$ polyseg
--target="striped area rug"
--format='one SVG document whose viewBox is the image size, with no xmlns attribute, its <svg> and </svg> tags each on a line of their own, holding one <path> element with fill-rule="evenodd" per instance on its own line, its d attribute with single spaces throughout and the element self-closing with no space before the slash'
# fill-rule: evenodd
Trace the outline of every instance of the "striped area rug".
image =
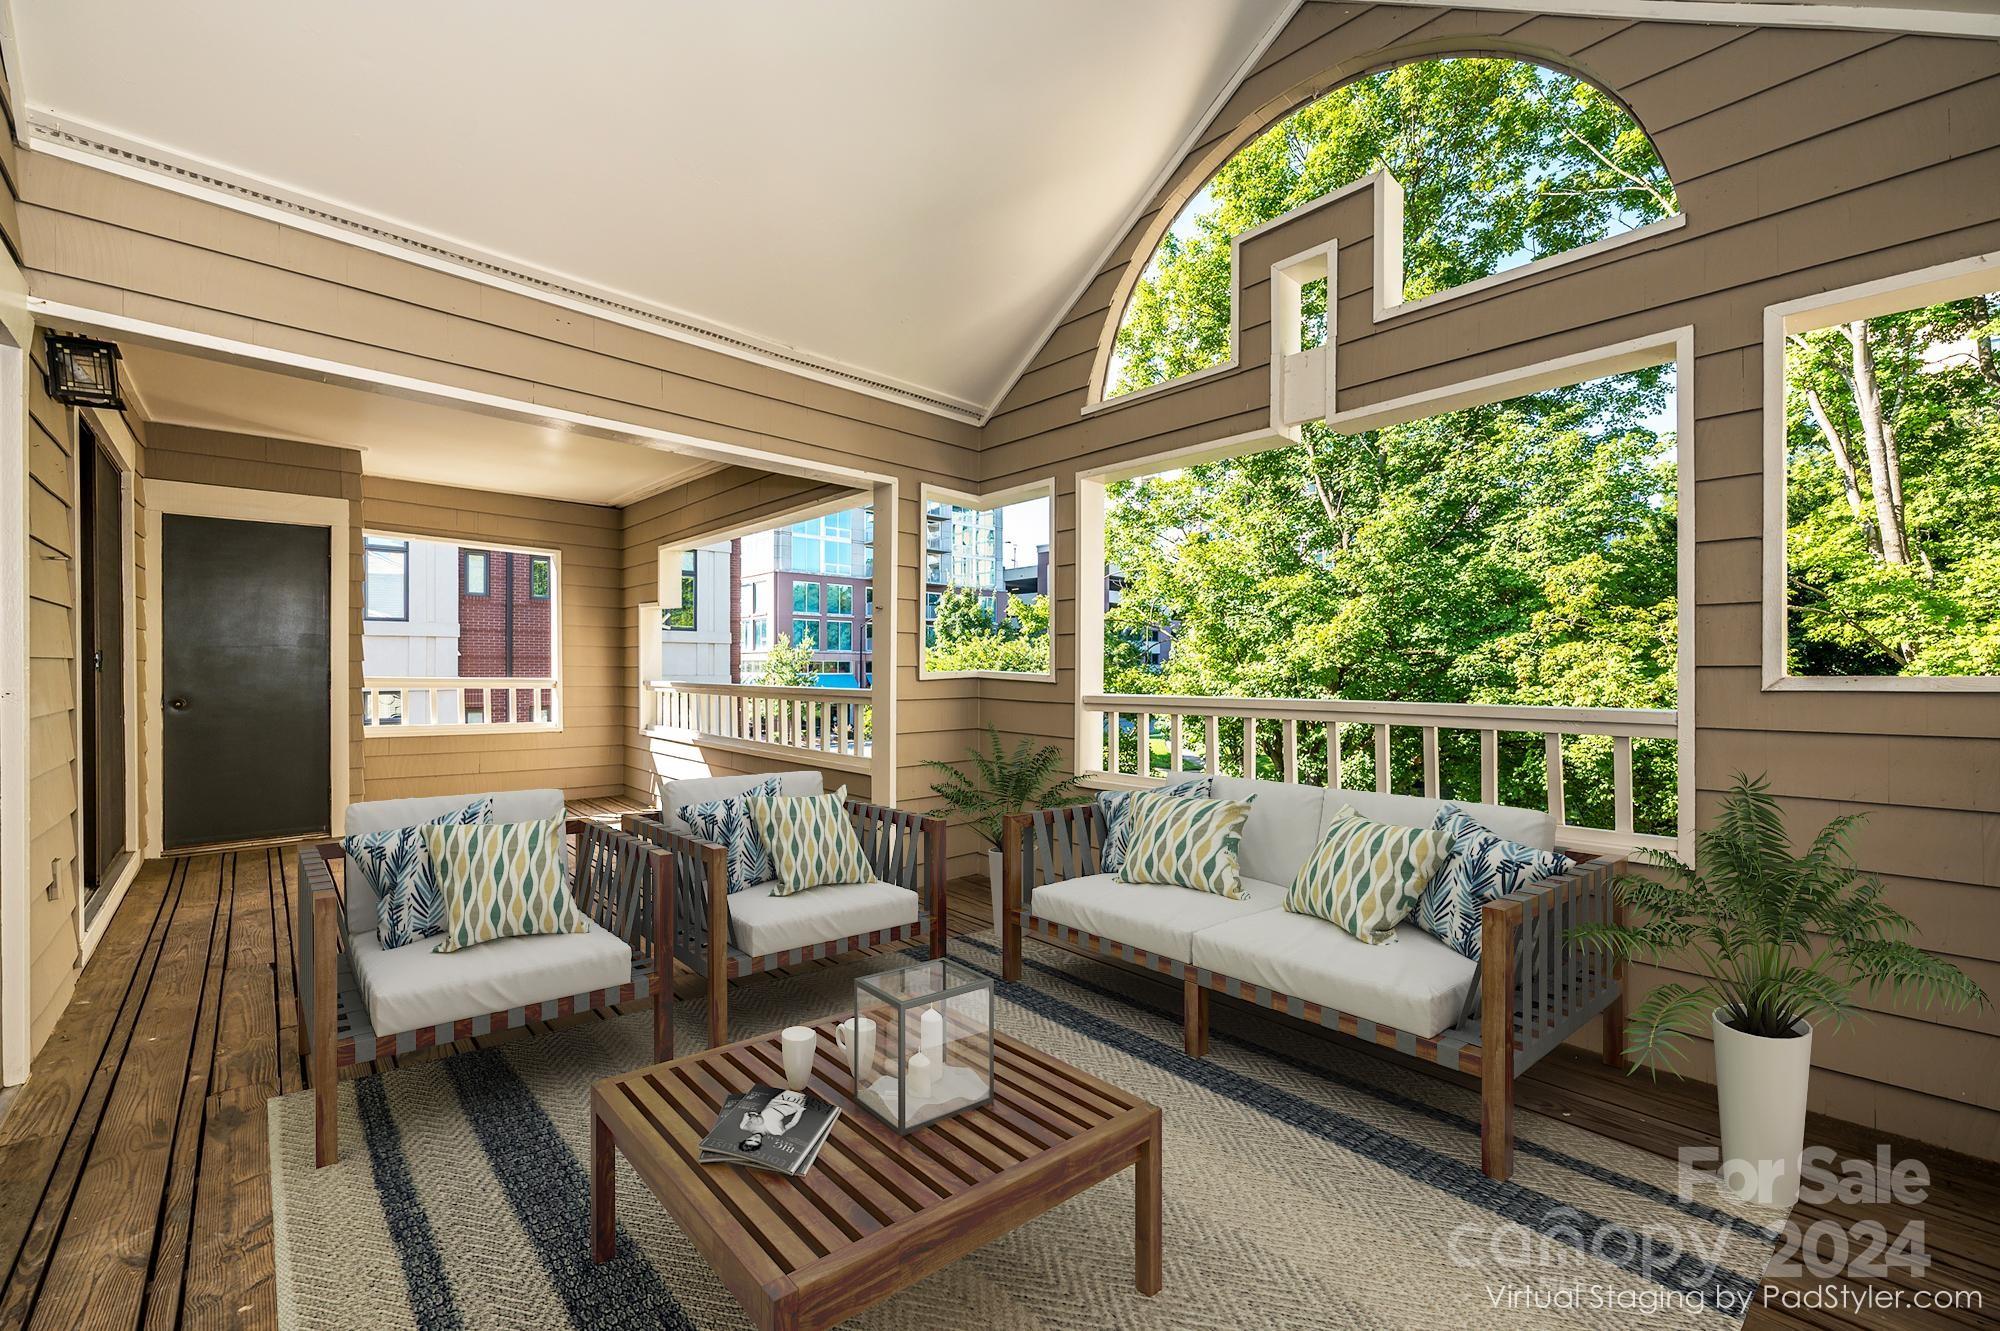
<svg viewBox="0 0 2000 1331">
<path fill-rule="evenodd" d="M 1182 1054 L 1178 1015 L 1119 969 L 1030 941 L 1023 984 L 999 984 L 1001 1029 L 1160 1105 L 1165 1126 L 1165 1291 L 1147 1300 L 1132 1287 L 1132 1184 L 1127 1172 L 934 1275 L 850 1324 L 868 1328 L 1341 1327 L 1728 1327 L 1740 1324 L 1782 1217 L 1725 1204 L 1711 1188 L 1680 1198 L 1673 1163 L 1550 1118 L 1521 1117 L 1514 1179 L 1498 1184 L 1478 1172 L 1477 1095 L 1421 1073 L 1314 1039 L 1288 1044 L 1268 1027 L 1241 1039 L 1219 1030 L 1204 1061 Z M 642 1012 L 341 1084 L 342 1160 L 315 1171 L 309 1095 L 269 1103 L 280 1322 L 284 1328 L 745 1327 L 741 1309 L 621 1159 L 619 1257 L 600 1267 L 589 1262 L 587 1225 L 588 1088 L 595 1079 L 648 1062 L 650 1016 Z M 738 1037 L 850 1010 L 854 975 L 899 964 L 880 956 L 732 987 L 731 1021 Z M 954 956 L 997 977 L 999 957 L 990 935 L 953 939 Z M 684 1052 L 705 1028 L 698 1001 L 677 1006 Z"/>
</svg>

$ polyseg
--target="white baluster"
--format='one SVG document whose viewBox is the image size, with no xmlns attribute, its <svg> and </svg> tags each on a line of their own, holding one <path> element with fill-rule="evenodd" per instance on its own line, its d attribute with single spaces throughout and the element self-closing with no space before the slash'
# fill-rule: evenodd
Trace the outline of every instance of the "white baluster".
<svg viewBox="0 0 2000 1331">
<path fill-rule="evenodd" d="M 1289 784 L 1296 784 L 1298 767 L 1297 756 L 1297 722 L 1295 718 L 1283 718 L 1281 729 L 1281 754 L 1282 780 Z"/>
<path fill-rule="evenodd" d="M 1212 776 L 1219 773 L 1219 716 L 1212 713 L 1204 716 L 1204 771 Z"/>
<path fill-rule="evenodd" d="M 1633 798 L 1632 737 L 1628 735 L 1614 736 L 1614 831 L 1630 832 L 1634 829 Z"/>
<path fill-rule="evenodd" d="M 1441 779 L 1439 755 L 1439 734 L 1437 726 L 1424 726 L 1422 730 L 1422 741 L 1423 787 L 1426 798 L 1439 799 Z"/>
<path fill-rule="evenodd" d="M 1544 737 L 1545 741 L 1548 811 L 1558 829 L 1566 825 L 1566 816 L 1564 803 L 1562 737 L 1560 732 L 1547 732 Z"/>
<path fill-rule="evenodd" d="M 1390 764 L 1391 750 L 1389 725 L 1382 723 L 1374 725 L 1374 746 L 1376 789 L 1378 793 L 1388 793 L 1390 789 Z"/>
<path fill-rule="evenodd" d="M 1480 801 L 1490 804 L 1498 804 L 1499 774 L 1498 745 L 1498 731 L 1488 729 L 1480 731 Z"/>
</svg>

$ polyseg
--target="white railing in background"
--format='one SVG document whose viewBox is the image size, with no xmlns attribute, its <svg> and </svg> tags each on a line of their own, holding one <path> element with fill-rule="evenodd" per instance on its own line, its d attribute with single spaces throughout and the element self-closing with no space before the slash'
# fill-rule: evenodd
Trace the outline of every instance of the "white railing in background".
<svg viewBox="0 0 2000 1331">
<path fill-rule="evenodd" d="M 752 752 L 812 754 L 817 765 L 861 772 L 871 770 L 873 690 L 653 681 L 643 691 L 646 705 L 641 727 L 650 735 Z"/>
<path fill-rule="evenodd" d="M 561 724 L 560 686 L 554 678 L 464 678 L 410 677 L 406 678 L 369 678 L 363 685 L 363 721 L 369 732 L 385 736 L 391 733 L 510 729 L 554 729 Z"/>
<path fill-rule="evenodd" d="M 1452 797 L 1501 804 L 1500 735 L 1538 735 L 1544 752 L 1547 810 L 1556 817 L 1559 845 L 1580 850 L 1624 852 L 1639 846 L 1675 850 L 1676 837 L 1635 830 L 1633 796 L 1633 741 L 1678 741 L 1678 713 L 1671 709 L 1630 709 L 1134 695 L 1085 695 L 1085 734 L 1099 737 L 1094 753 L 1085 745 L 1086 776 L 1101 780 L 1162 780 L 1179 771 L 1221 772 L 1223 720 L 1241 722 L 1245 751 L 1271 752 L 1259 739 L 1265 726 L 1275 727 L 1279 774 L 1284 781 L 1298 781 L 1301 730 L 1336 726 L 1342 743 L 1326 746 L 1326 785 L 1343 788 L 1341 750 L 1353 751 L 1354 726 L 1371 731 L 1375 789 L 1390 789 L 1392 731 L 1405 728 L 1421 732 L 1422 791 L 1429 798 L 1441 798 L 1440 733 L 1477 732 L 1479 792 L 1451 791 Z M 1613 794 L 1612 827 L 1587 827 L 1569 822 L 1564 799 L 1564 737 L 1609 737 Z M 1163 730 L 1164 752 L 1156 762 L 1152 741 Z M 1121 721 L 1135 718 L 1129 740 Z"/>
</svg>

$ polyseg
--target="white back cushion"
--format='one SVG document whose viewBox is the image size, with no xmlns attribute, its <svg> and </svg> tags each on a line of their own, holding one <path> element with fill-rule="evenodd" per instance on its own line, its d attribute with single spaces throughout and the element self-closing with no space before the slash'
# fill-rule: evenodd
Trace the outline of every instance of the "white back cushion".
<svg viewBox="0 0 2000 1331">
<path fill-rule="evenodd" d="M 746 775 L 716 776 L 665 781 L 660 784 L 662 820 L 670 830 L 685 834 L 691 831 L 677 813 L 679 808 L 687 805 L 729 798 L 760 784 L 774 775 L 779 778 L 781 796 L 816 796 L 824 793 L 822 774 L 818 769 Z"/>
<path fill-rule="evenodd" d="M 1362 818 L 1396 826 L 1430 828 L 1445 801 L 1413 796 L 1353 790 L 1327 790 L 1314 844 L 1343 805 L 1352 807 Z M 1555 849 L 1555 822 L 1547 812 L 1465 801 L 1451 801 L 1479 823 L 1508 840 L 1542 851 Z"/>
<path fill-rule="evenodd" d="M 482 798 L 492 799 L 491 821 L 495 823 L 537 821 L 564 816 L 565 806 L 563 792 L 555 789 L 528 790 L 421 797 L 359 803 L 348 806 L 345 826 L 347 835 L 357 835 L 419 825 Z M 350 855 L 345 866 L 348 923 L 351 933 L 372 932 L 376 926 L 376 902 L 372 886 Z"/>
<path fill-rule="evenodd" d="M 1316 787 L 1223 776 L 1214 777 L 1214 793 L 1217 798 L 1250 802 L 1250 811 L 1243 830 L 1239 859 L 1243 876 L 1288 886 L 1316 848 L 1323 821 L 1323 792 Z"/>
</svg>

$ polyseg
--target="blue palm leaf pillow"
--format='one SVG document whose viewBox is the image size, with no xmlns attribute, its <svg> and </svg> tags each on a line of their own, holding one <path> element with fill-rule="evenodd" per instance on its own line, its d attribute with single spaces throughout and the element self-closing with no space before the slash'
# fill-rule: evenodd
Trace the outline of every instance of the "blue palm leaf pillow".
<svg viewBox="0 0 2000 1331">
<path fill-rule="evenodd" d="M 1419 899 L 1415 922 L 1423 929 L 1464 956 L 1477 961 L 1481 950 L 1481 913 L 1484 903 L 1504 896 L 1525 885 L 1569 872 L 1574 862 L 1560 852 L 1539 850 L 1510 841 L 1487 829 L 1455 804 L 1445 803 L 1433 821 L 1433 830 L 1446 834 L 1446 857 Z"/>
<path fill-rule="evenodd" d="M 383 948 L 396 948 L 427 937 L 439 937 L 445 930 L 444 902 L 436 882 L 432 862 L 419 825 L 346 837 L 342 847 L 367 877 L 376 896 L 377 938 Z M 465 827 L 490 822 L 491 799 L 484 798 L 430 820 L 428 825 Z"/>
<path fill-rule="evenodd" d="M 781 791 L 780 778 L 773 777 L 728 798 L 681 806 L 675 811 L 697 839 L 723 846 L 727 854 L 727 892 L 733 894 L 776 877 L 775 863 L 748 811 L 752 796 L 777 797 Z"/>
<path fill-rule="evenodd" d="M 1097 801 L 1105 823 L 1105 828 L 1100 867 L 1102 873 L 1115 875 L 1124 863 L 1132 832 L 1132 821 L 1129 815 L 1130 802 L 1136 793 L 1153 793 L 1172 797 L 1205 798 L 1211 794 L 1212 779 L 1204 776 L 1144 792 L 1131 790 L 1103 791 L 1098 794 Z"/>
</svg>

